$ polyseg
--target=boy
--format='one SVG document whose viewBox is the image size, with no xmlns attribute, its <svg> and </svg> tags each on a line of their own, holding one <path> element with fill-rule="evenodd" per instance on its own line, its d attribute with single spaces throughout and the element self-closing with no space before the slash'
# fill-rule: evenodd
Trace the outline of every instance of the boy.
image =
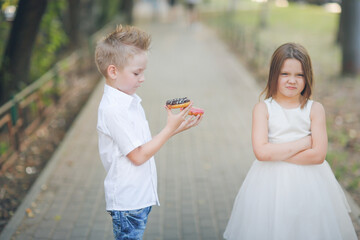
<svg viewBox="0 0 360 240">
<path fill-rule="evenodd" d="M 185 118 L 192 104 L 177 114 L 173 114 L 167 107 L 167 123 L 160 133 L 152 139 L 143 108 L 140 103 L 141 99 L 134 93 L 144 80 L 144 73 L 147 63 L 147 53 L 150 43 L 150 35 L 133 26 L 127 26 L 123 27 L 120 25 L 110 34 L 98 43 L 95 52 L 95 58 L 98 69 L 106 79 L 103 96 L 98 109 L 98 122 L 97 127 L 99 138 L 99 151 L 102 162 L 107 173 L 104 183 L 106 205 L 106 209 L 112 217 L 113 223 L 113 228 L 115 239 L 142 239 L 151 205 L 159 205 L 157 190 L 157 176 L 154 155 L 165 143 L 171 137 L 176 134 L 199 124 L 202 117 Z"/>
</svg>

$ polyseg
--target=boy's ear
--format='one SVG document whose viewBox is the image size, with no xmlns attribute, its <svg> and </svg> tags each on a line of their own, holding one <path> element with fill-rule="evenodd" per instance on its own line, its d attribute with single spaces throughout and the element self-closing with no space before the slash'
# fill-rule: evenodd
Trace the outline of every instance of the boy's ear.
<svg viewBox="0 0 360 240">
<path fill-rule="evenodd" d="M 114 79 L 116 79 L 117 73 L 117 68 L 113 65 L 109 65 L 107 69 L 107 76 L 108 74 L 109 78 Z"/>
</svg>

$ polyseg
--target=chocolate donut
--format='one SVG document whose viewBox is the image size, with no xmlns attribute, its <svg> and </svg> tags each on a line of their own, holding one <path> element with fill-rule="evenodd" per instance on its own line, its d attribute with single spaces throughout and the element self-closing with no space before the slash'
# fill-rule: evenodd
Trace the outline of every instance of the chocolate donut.
<svg viewBox="0 0 360 240">
<path fill-rule="evenodd" d="M 185 108 L 190 104 L 190 100 L 186 97 L 182 98 L 177 98 L 171 99 L 166 101 L 166 106 L 171 109 L 178 108 Z"/>
</svg>

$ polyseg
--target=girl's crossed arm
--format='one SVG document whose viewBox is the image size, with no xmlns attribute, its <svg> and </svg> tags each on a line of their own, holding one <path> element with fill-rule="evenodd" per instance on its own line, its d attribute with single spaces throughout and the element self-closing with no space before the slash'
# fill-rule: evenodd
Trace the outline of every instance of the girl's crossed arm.
<svg viewBox="0 0 360 240">
<path fill-rule="evenodd" d="M 326 124 L 325 111 L 322 105 L 318 102 L 314 102 L 312 106 L 311 113 L 310 112 L 311 123 L 312 143 L 312 147 L 293 156 L 285 160 L 287 162 L 303 165 L 320 164 L 324 162 L 326 155 L 328 142 L 327 137 Z"/>
<path fill-rule="evenodd" d="M 256 104 L 253 111 L 252 126 L 252 140 L 253 150 L 256 157 L 259 161 L 281 161 L 286 160 L 298 153 L 311 148 L 311 137 L 309 136 L 303 138 L 292 142 L 282 143 L 268 143 L 268 113 L 266 105 L 264 102 L 259 102 L 261 103 Z"/>
</svg>

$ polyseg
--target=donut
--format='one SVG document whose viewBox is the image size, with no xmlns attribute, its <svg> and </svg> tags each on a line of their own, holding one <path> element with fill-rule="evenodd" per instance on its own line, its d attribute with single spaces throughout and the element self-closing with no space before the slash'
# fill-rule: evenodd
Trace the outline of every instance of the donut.
<svg viewBox="0 0 360 240">
<path fill-rule="evenodd" d="M 189 110 L 188 115 L 193 115 L 195 116 L 204 114 L 204 110 L 199 108 L 197 108 L 193 107 Z"/>
<path fill-rule="evenodd" d="M 195 116 L 204 114 L 204 110 L 199 108 L 193 107 L 189 110 L 188 115 L 193 115 Z M 181 108 L 182 111 L 184 108 Z"/>
<path fill-rule="evenodd" d="M 178 108 L 185 108 L 190 104 L 190 100 L 186 97 L 182 98 L 178 98 L 172 99 L 166 101 L 166 106 L 171 109 Z"/>
</svg>

